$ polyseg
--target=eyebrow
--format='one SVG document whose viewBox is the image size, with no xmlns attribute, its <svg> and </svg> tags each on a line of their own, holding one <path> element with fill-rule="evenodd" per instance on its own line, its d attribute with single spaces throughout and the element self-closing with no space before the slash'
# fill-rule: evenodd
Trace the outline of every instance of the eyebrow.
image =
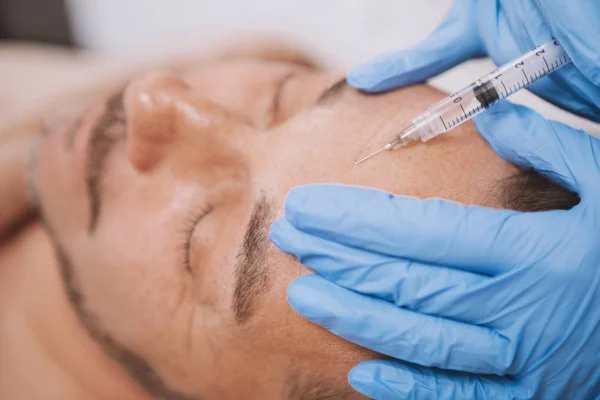
<svg viewBox="0 0 600 400">
<path fill-rule="evenodd" d="M 269 226 L 274 218 L 274 204 L 267 200 L 263 194 L 260 199 L 255 203 L 240 250 L 236 257 L 235 276 L 235 285 L 232 303 L 232 308 L 238 324 L 244 324 L 253 316 L 261 296 L 271 287 L 271 281 L 267 264 L 267 253 L 269 245 Z"/>
<path fill-rule="evenodd" d="M 93 129 L 92 136 L 90 140 L 88 152 L 88 163 L 86 167 L 86 183 L 90 205 L 90 217 L 88 229 L 89 233 L 93 233 L 97 224 L 100 215 L 101 207 L 101 180 L 105 167 L 107 158 L 116 143 L 121 139 L 125 138 L 125 114 L 123 102 L 124 91 L 121 91 L 110 98 L 107 103 L 105 112 L 100 118 Z"/>
</svg>

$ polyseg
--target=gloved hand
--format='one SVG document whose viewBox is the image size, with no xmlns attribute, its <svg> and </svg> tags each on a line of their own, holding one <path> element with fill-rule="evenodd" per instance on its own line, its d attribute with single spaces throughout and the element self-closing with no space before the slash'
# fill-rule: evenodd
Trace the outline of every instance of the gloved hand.
<svg viewBox="0 0 600 400">
<path fill-rule="evenodd" d="M 440 25 L 426 40 L 415 47 L 402 51 L 383 55 L 350 71 L 347 77 L 349 84 L 369 92 L 377 92 L 424 81 L 468 59 L 489 55 L 497 65 L 503 65 L 553 37 L 557 39 L 572 59 L 573 63 L 532 84 L 529 89 L 543 98 L 563 108 L 600 123 L 600 22 L 600 2 L 596 0 L 574 0 L 566 2 L 562 0 L 457 0 Z"/>
<path fill-rule="evenodd" d="M 600 395 L 600 140 L 557 122 L 548 121 L 530 109 L 502 102 L 476 118 L 477 127 L 495 150 L 508 161 L 546 174 L 580 195 L 581 201 L 574 209 L 531 213 L 466 206 L 437 199 L 421 200 L 364 188 L 333 185 L 312 185 L 292 189 L 285 203 L 285 216 L 277 220 L 271 228 L 271 240 L 282 250 L 298 257 L 299 261 L 318 272 L 295 280 L 288 289 L 288 301 L 298 313 L 348 340 L 394 358 L 399 361 L 367 361 L 352 369 L 348 378 L 353 388 L 375 399 L 531 399 L 592 399 Z"/>
</svg>

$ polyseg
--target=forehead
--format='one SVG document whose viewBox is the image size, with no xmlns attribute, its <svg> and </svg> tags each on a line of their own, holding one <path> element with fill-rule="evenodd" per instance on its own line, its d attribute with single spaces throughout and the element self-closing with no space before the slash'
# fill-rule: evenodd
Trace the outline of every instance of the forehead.
<svg viewBox="0 0 600 400">
<path fill-rule="evenodd" d="M 356 160 L 382 147 L 391 137 L 410 124 L 411 118 L 442 97 L 443 93 L 432 88 L 421 85 L 378 96 L 366 95 L 349 88 L 334 98 L 301 113 L 279 128 L 268 158 L 265 181 L 274 181 L 286 192 L 296 185 L 315 183 L 343 183 L 377 188 L 395 193 L 423 197 L 440 197 L 465 203 L 499 206 L 489 197 L 501 179 L 517 171 L 493 152 L 471 123 L 467 123 L 447 134 L 424 144 L 420 143 L 392 152 L 385 152 L 362 164 L 354 165 Z M 285 171 L 286 177 L 277 171 Z"/>
</svg>

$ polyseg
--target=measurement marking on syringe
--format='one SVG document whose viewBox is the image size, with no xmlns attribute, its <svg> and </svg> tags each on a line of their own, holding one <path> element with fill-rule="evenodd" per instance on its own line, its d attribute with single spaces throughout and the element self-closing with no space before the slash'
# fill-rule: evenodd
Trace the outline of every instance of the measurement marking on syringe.
<svg viewBox="0 0 600 400">
<path fill-rule="evenodd" d="M 462 104 L 460 104 L 460 106 L 462 110 L 466 120 L 467 117 L 468 118 L 464 108 Z"/>
<path fill-rule="evenodd" d="M 550 69 L 550 68 L 547 61 L 545 57 L 542 57 L 545 63 L 547 68 Z"/>
<path fill-rule="evenodd" d="M 508 91 L 504 82 L 502 80 L 502 84 L 504 88 L 505 92 L 505 97 L 507 97 L 507 95 Z"/>
<path fill-rule="evenodd" d="M 417 129 L 417 133 L 413 130 L 407 130 L 407 133 L 411 133 L 411 139 L 416 139 L 418 134 L 422 141 L 426 141 L 463 123 L 489 108 L 494 104 L 516 93 L 548 75 L 571 61 L 555 40 L 547 42 L 517 59 L 496 69 L 485 75 L 431 107 L 427 112 L 415 118 L 413 122 Z M 431 119 L 434 115 L 438 117 L 442 127 L 435 119 Z M 521 69 L 522 79 L 518 73 L 515 69 Z M 541 56 L 543 64 L 539 61 Z"/>
<path fill-rule="evenodd" d="M 524 70 L 521 70 L 524 76 L 525 76 L 526 81 L 527 85 L 529 83 L 527 75 Z"/>
</svg>

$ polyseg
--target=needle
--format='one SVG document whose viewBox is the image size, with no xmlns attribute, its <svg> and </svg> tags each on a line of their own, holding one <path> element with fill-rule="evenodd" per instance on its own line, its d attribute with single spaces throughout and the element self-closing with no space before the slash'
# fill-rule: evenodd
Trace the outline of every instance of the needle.
<svg viewBox="0 0 600 400">
<path fill-rule="evenodd" d="M 384 146 L 384 147 L 373 153 L 357 161 L 356 161 L 354 165 L 356 165 L 363 162 L 372 157 L 382 152 L 391 148 L 391 146 L 389 143 Z"/>
</svg>

